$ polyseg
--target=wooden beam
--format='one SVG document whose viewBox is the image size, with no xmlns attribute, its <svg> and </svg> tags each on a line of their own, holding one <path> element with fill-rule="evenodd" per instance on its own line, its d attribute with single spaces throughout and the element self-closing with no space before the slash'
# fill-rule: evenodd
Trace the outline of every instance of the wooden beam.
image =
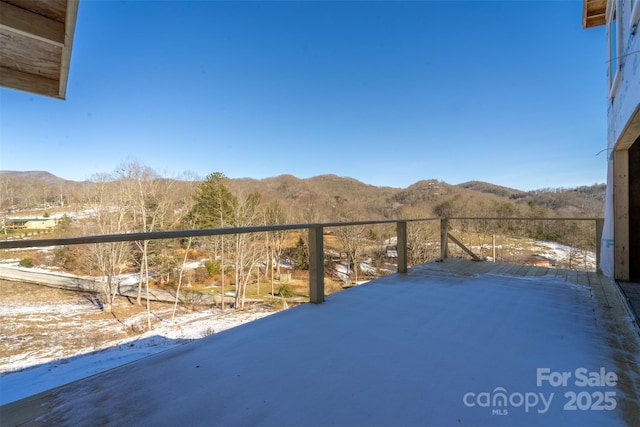
<svg viewBox="0 0 640 427">
<path fill-rule="evenodd" d="M 629 120 L 620 134 L 614 146 L 614 150 L 618 151 L 623 150 L 628 150 L 634 143 L 639 136 L 640 138 L 640 102 L 636 107 L 634 111 L 631 115 Z"/>
<path fill-rule="evenodd" d="M 583 24 L 583 28 L 590 28 L 607 24 L 606 23 L 606 16 L 607 0 L 583 0 L 583 15 L 582 20 Z"/>
<path fill-rule="evenodd" d="M 604 25 L 606 24 L 606 13 L 602 12 L 604 13 L 592 15 L 586 18 L 583 22 L 583 27 L 586 29 Z"/>
<path fill-rule="evenodd" d="M 9 3 L 21 8 L 26 9 L 38 14 L 55 20 L 60 22 L 64 22 L 66 13 L 66 9 L 68 0 L 0 0 L 4 3 Z"/>
<path fill-rule="evenodd" d="M 398 273 L 408 273 L 407 252 L 407 221 L 399 221 L 396 226 L 397 232 L 397 246 L 396 244 L 398 259 L 397 257 Z"/>
<path fill-rule="evenodd" d="M 454 237 L 454 236 L 449 233 L 447 233 L 449 238 L 450 239 L 461 248 L 476 261 L 481 261 L 481 258 L 479 257 L 468 248 L 460 241 Z"/>
<path fill-rule="evenodd" d="M 602 239 L 604 224 L 604 219 L 595 219 L 595 241 L 596 263 L 596 272 L 599 274 L 603 274 L 600 267 L 601 257 Z"/>
<path fill-rule="evenodd" d="M 44 77 L 22 72 L 4 67 L 0 67 L 0 86 L 43 95 L 53 97 L 58 97 L 59 91 L 59 86 L 58 81 Z"/>
<path fill-rule="evenodd" d="M 15 33 L 62 47 L 65 41 L 65 24 L 32 12 L 12 5 L 8 3 L 2 2 L 2 6 L 0 9 L 0 28 L 7 29 Z"/>
<path fill-rule="evenodd" d="M 440 233 L 441 259 L 444 259 L 448 257 L 448 235 L 449 237 L 448 228 L 448 218 L 442 218 L 440 225 Z"/>
<path fill-rule="evenodd" d="M 309 229 L 309 248 L 309 294 L 310 302 L 317 304 L 324 302 L 324 260 L 323 237 L 323 226 L 311 226 Z"/>
<path fill-rule="evenodd" d="M 66 93 L 71 57 L 73 43 L 79 3 L 79 0 L 67 0 L 67 9 L 66 22 L 64 34 L 64 47 L 62 53 L 59 84 L 59 90 L 58 97 L 62 99 L 66 99 Z"/>
<path fill-rule="evenodd" d="M 628 150 L 614 151 L 614 258 L 614 279 L 628 282 L 630 278 L 629 257 L 629 213 Z"/>
<path fill-rule="evenodd" d="M 60 63 L 63 47 L 13 32 L 5 28 L 0 28 L 0 66 L 11 69 L 34 75 L 48 78 L 54 80 L 59 80 L 60 72 Z"/>
</svg>

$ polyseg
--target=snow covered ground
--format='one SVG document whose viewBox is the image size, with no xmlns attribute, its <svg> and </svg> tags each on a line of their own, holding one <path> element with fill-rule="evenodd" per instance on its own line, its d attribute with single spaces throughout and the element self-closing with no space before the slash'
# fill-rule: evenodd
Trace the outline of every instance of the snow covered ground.
<svg viewBox="0 0 640 427">
<path fill-rule="evenodd" d="M 0 315 L 5 323 L 3 327 L 11 329 L 6 323 L 9 319 L 19 318 L 22 324 L 32 324 L 24 334 L 15 326 L 12 331 L 3 329 L 3 347 L 6 352 L 15 345 L 38 347 L 28 351 L 12 352 L 12 356 L 0 357 L 0 404 L 5 404 L 145 357 L 269 315 L 273 312 L 258 308 L 245 312 L 230 310 L 223 313 L 218 308 L 188 313 L 179 310 L 175 321 L 171 321 L 171 308 L 168 304 L 163 308 L 153 310 L 154 330 L 133 336 L 124 332 L 139 324 L 142 329 L 147 318 L 144 313 L 128 317 L 118 321 L 103 315 L 98 309 L 80 297 L 50 304 L 45 301 L 24 301 L 5 299 L 0 306 Z M 63 292 L 44 288 L 42 292 Z M 47 341 L 42 344 L 38 339 Z"/>
<path fill-rule="evenodd" d="M 553 276 L 520 277 L 491 274 L 456 274 L 446 269 L 446 262 L 415 267 L 406 275 L 395 274 L 328 297 L 326 304 L 307 304 L 159 353 L 57 390 L 25 408 L 25 416 L 52 425 L 238 425 L 321 425 L 458 426 L 462 425 L 637 426 L 640 409 L 637 396 L 640 391 L 640 342 L 630 318 L 613 298 L 604 306 L 595 288 L 568 283 Z M 45 371 L 24 371 L 9 388 L 36 381 Z M 10 406 L 1 410 L 17 412 L 22 409 Z"/>
<path fill-rule="evenodd" d="M 510 239 L 510 243 L 496 245 L 496 247 L 499 261 L 504 251 L 510 253 L 504 257 L 509 259 L 518 254 L 536 254 L 547 258 L 553 262 L 551 263 L 559 268 L 568 268 L 589 271 L 595 271 L 596 267 L 596 258 L 594 252 L 582 250 L 561 243 L 529 239 Z M 485 244 L 481 246 L 468 245 L 479 253 L 490 254 L 492 249 L 490 245 Z M 514 262 L 514 260 L 510 260 L 507 262 Z"/>
</svg>

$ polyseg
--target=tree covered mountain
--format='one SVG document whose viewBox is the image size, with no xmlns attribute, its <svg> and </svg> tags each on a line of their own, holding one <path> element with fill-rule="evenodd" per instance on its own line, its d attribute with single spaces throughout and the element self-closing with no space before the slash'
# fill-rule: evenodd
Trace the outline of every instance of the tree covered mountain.
<svg viewBox="0 0 640 427">
<path fill-rule="evenodd" d="M 569 188 L 549 188 L 530 191 L 523 191 L 478 181 L 472 181 L 454 185 L 433 179 L 419 181 L 406 188 L 380 187 L 366 184 L 352 178 L 326 175 L 303 179 L 288 175 L 261 179 L 229 179 L 229 186 L 232 191 L 245 194 L 258 192 L 264 203 L 280 203 L 289 213 L 289 222 L 340 221 L 338 220 L 444 216 L 505 217 L 514 216 L 533 217 L 556 216 L 599 217 L 603 216 L 605 184 L 599 184 Z M 0 207 L 3 213 L 46 208 L 82 206 L 91 187 L 98 184 L 94 181 L 77 182 L 63 179 L 44 171 L 0 171 Z M 179 192 L 184 196 L 194 192 L 199 180 L 179 180 L 158 176 L 157 179 L 172 182 L 167 191 Z M 102 177 L 110 185 L 115 188 L 120 177 Z"/>
</svg>

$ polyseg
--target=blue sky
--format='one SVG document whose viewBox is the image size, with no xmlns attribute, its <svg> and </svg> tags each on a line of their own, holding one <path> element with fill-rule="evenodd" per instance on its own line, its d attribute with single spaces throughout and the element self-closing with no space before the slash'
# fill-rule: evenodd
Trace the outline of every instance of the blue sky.
<svg viewBox="0 0 640 427">
<path fill-rule="evenodd" d="M 404 187 L 423 179 L 437 179 L 453 184 L 478 179 L 524 190 L 548 187 L 569 187 L 606 181 L 606 154 L 595 155 L 606 146 L 605 28 L 581 29 L 582 1 L 291 1 L 235 2 L 213 1 L 109 1 L 81 0 L 65 102 L 2 88 L 0 92 L 0 168 L 4 170 L 45 170 L 67 179 L 84 180 L 96 173 L 112 173 L 121 162 L 136 161 L 170 177 L 190 171 L 202 177 L 217 170 L 233 178 L 264 178 L 288 173 L 302 178 L 325 174 L 349 176 L 369 184 Z"/>
</svg>

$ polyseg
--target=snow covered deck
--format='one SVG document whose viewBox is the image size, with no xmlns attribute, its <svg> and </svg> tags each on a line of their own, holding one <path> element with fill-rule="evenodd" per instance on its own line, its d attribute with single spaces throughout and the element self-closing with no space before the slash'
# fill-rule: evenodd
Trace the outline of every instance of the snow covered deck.
<svg viewBox="0 0 640 427">
<path fill-rule="evenodd" d="M 575 425 L 640 426 L 640 343 L 638 331 L 615 285 L 597 274 L 449 259 L 412 268 L 407 275 L 395 274 L 329 297 L 324 304 L 300 306 L 8 405 L 0 408 L 2 426 L 26 423 L 33 425 L 197 425 L 348 426 Z"/>
</svg>

